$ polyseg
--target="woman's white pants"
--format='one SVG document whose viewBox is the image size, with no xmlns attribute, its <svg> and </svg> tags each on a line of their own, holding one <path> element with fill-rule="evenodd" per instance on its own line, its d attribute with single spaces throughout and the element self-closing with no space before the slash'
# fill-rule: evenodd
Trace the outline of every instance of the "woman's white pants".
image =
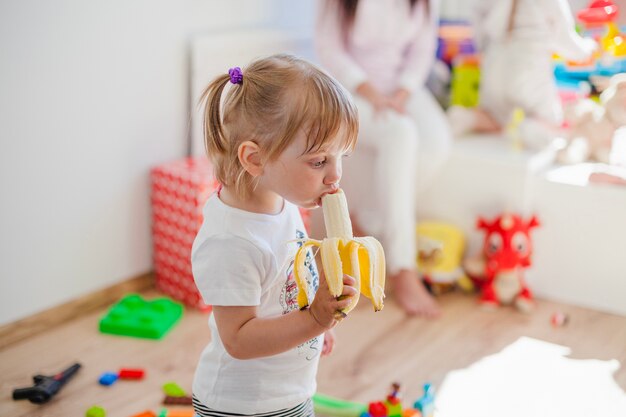
<svg viewBox="0 0 626 417">
<path fill-rule="evenodd" d="M 352 156 L 345 161 L 342 185 L 346 192 L 352 214 L 367 233 L 379 238 L 385 250 L 388 270 L 392 275 L 401 269 L 414 269 L 416 264 L 416 207 L 419 196 L 427 187 L 448 156 L 452 139 L 448 123 L 442 109 L 426 88 L 422 88 L 413 93 L 407 104 L 407 114 L 399 114 L 390 110 L 375 114 L 370 103 L 355 93 L 354 98 L 359 111 L 360 130 L 356 148 Z"/>
</svg>

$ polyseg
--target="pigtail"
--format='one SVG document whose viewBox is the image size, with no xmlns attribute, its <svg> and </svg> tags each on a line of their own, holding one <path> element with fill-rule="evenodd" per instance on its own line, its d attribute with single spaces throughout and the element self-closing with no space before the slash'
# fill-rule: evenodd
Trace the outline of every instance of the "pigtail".
<svg viewBox="0 0 626 417">
<path fill-rule="evenodd" d="M 200 99 L 200 104 L 204 103 L 205 107 L 203 123 L 204 137 L 205 147 L 209 157 L 214 158 L 219 155 L 223 155 L 228 151 L 229 147 L 223 131 L 221 112 L 221 99 L 224 88 L 229 80 L 229 74 L 217 76 L 203 92 Z"/>
</svg>

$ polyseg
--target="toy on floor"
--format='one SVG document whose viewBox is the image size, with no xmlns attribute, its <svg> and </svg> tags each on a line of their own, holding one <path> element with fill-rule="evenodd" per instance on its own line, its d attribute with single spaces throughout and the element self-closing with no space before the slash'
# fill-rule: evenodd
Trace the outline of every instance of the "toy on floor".
<svg viewBox="0 0 626 417">
<path fill-rule="evenodd" d="M 104 408 L 99 406 L 92 406 L 86 411 L 85 416 L 86 417 L 106 417 L 106 412 Z"/>
<path fill-rule="evenodd" d="M 534 215 L 527 221 L 515 214 L 506 213 L 490 221 L 478 217 L 477 228 L 482 229 L 485 233 L 482 253 L 464 262 L 465 271 L 481 291 L 481 304 L 488 307 L 496 307 L 501 304 L 514 304 L 520 311 L 529 312 L 533 306 L 533 299 L 532 294 L 525 282 L 523 275 L 523 270 L 531 265 L 532 244 L 530 236 L 530 230 L 540 225 L 538 220 Z"/>
<path fill-rule="evenodd" d="M 555 312 L 551 317 L 551 324 L 555 327 L 560 327 L 565 326 L 568 322 L 570 317 L 566 314 L 561 312 Z"/>
<path fill-rule="evenodd" d="M 109 386 L 115 383 L 118 379 L 125 380 L 139 380 L 144 378 L 145 372 L 143 369 L 139 369 L 121 368 L 117 373 L 111 372 L 106 372 L 102 374 L 99 379 L 99 383 L 105 386 Z"/>
<path fill-rule="evenodd" d="M 161 404 L 168 405 L 192 405 L 193 401 L 192 402 L 192 397 L 188 396 L 172 396 L 166 395 L 163 400 Z"/>
<path fill-rule="evenodd" d="M 104 372 L 99 378 L 99 384 L 105 386 L 110 386 L 114 384 L 118 379 L 119 378 L 117 373 L 109 372 Z"/>
<path fill-rule="evenodd" d="M 315 413 L 331 417 L 432 417 L 434 409 L 434 389 L 430 383 L 424 384 L 424 395 L 414 402 L 414 408 L 403 408 L 402 405 L 401 385 L 395 381 L 391 386 L 390 392 L 383 401 L 375 401 L 367 404 L 342 400 L 321 394 L 315 394 L 313 398 L 314 408 Z"/>
<path fill-rule="evenodd" d="M 163 415 L 163 417 L 192 417 L 196 416 L 195 412 L 193 408 L 188 408 L 186 409 L 168 409 L 166 414 L 161 413 L 160 417 Z"/>
<path fill-rule="evenodd" d="M 140 413 L 136 414 L 130 417 L 157 417 L 157 415 L 153 412 L 149 410 L 147 410 Z"/>
<path fill-rule="evenodd" d="M 360 417 L 365 412 L 367 412 L 367 405 L 362 403 L 348 401 L 317 393 L 313 396 L 314 410 L 316 414 L 324 415 L 334 417 Z"/>
<path fill-rule="evenodd" d="M 451 223 L 433 222 L 420 222 L 417 227 L 417 241 L 418 251 L 417 266 L 419 274 L 433 294 L 437 295 L 452 289 L 457 285 L 466 290 L 472 289 L 472 285 L 463 270 L 462 263 L 465 247 L 465 239 L 462 231 Z"/>
<path fill-rule="evenodd" d="M 137 294 L 129 294 L 123 298 L 109 310 L 107 314 L 100 320 L 99 329 L 103 333 L 153 339 L 160 339 L 181 319 L 183 312 L 183 305 L 173 301 L 165 297 L 147 301 Z"/>
<path fill-rule="evenodd" d="M 118 371 L 118 375 L 119 379 L 126 380 L 138 380 L 143 379 L 145 375 L 145 371 L 143 369 L 139 368 L 122 368 Z"/>
<path fill-rule="evenodd" d="M 177 397 L 184 397 L 187 395 L 186 393 L 177 383 L 173 382 L 167 382 L 162 387 L 163 391 L 166 396 Z"/>
<path fill-rule="evenodd" d="M 397 404 L 401 402 L 402 396 L 400 390 L 400 384 L 396 382 L 392 383 L 390 392 L 387 397 L 387 401 L 391 404 Z"/>
<path fill-rule="evenodd" d="M 58 393 L 63 386 L 73 377 L 80 368 L 82 364 L 76 363 L 54 376 L 37 375 L 33 377 L 34 385 L 31 387 L 14 389 L 12 395 L 14 400 L 28 399 L 31 403 L 38 404 L 42 404 L 47 402 Z"/>
<path fill-rule="evenodd" d="M 424 392 L 423 396 L 418 399 L 414 404 L 414 408 L 421 412 L 422 417 L 433 417 L 434 413 L 435 407 L 434 403 L 435 399 L 434 387 L 430 383 L 426 383 L 423 387 Z"/>
</svg>

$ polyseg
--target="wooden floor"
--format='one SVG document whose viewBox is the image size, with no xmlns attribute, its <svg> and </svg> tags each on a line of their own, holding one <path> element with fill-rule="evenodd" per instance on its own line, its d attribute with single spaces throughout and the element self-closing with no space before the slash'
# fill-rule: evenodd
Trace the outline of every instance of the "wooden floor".
<svg viewBox="0 0 626 417">
<path fill-rule="evenodd" d="M 471 296 L 460 294 L 447 294 L 440 298 L 444 311 L 443 317 L 434 321 L 405 317 L 390 299 L 382 312 L 374 313 L 364 302 L 337 328 L 338 344 L 333 355 L 321 361 L 317 391 L 342 398 L 367 402 L 384 397 L 392 380 L 402 383 L 405 398 L 417 398 L 421 393 L 422 382 L 429 381 L 438 386 L 450 371 L 465 368 L 484 357 L 499 352 L 523 335 L 572 348 L 571 358 L 608 360 L 617 359 L 622 365 L 613 376 L 620 388 L 626 392 L 626 318 L 540 300 L 535 313 L 526 316 L 508 308 L 489 313 L 478 308 Z M 207 315 L 189 310 L 180 324 L 160 342 L 99 334 L 96 326 L 104 310 L 81 317 L 0 350 L 0 416 L 22 417 L 55 416 L 83 416 L 90 406 L 99 405 L 105 408 L 108 416 L 131 416 L 147 409 L 159 413 L 163 396 L 160 386 L 172 380 L 189 391 L 198 354 L 210 338 L 206 325 Z M 34 373 L 53 374 L 74 362 L 80 362 L 83 366 L 79 372 L 51 402 L 42 406 L 11 399 L 12 388 L 29 386 Z M 139 382 L 120 381 L 109 387 L 100 386 L 97 379 L 104 371 L 116 371 L 122 367 L 140 367 L 146 369 L 147 377 Z M 565 327 L 551 327 L 550 316 L 558 311 L 568 314 L 570 321 Z M 157 295 L 150 291 L 148 298 Z"/>
</svg>

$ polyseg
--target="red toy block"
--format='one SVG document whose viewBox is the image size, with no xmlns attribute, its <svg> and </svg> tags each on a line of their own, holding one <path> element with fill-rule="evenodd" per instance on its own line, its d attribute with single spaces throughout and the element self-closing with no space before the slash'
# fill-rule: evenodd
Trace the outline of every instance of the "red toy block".
<svg viewBox="0 0 626 417">
<path fill-rule="evenodd" d="M 143 369 L 137 369 L 123 368 L 119 370 L 118 375 L 119 379 L 123 379 L 127 380 L 132 379 L 132 380 L 143 379 L 145 373 Z"/>
<path fill-rule="evenodd" d="M 206 157 L 178 159 L 155 167 L 151 170 L 152 196 L 152 225 L 154 252 L 154 264 L 156 285 L 159 290 L 173 298 L 187 305 L 205 311 L 210 311 L 210 307 L 203 302 L 194 282 L 191 267 L 191 248 L 197 232 L 202 223 L 202 209 L 209 196 L 217 189 L 219 184 L 214 177 L 211 166 Z"/>
</svg>

